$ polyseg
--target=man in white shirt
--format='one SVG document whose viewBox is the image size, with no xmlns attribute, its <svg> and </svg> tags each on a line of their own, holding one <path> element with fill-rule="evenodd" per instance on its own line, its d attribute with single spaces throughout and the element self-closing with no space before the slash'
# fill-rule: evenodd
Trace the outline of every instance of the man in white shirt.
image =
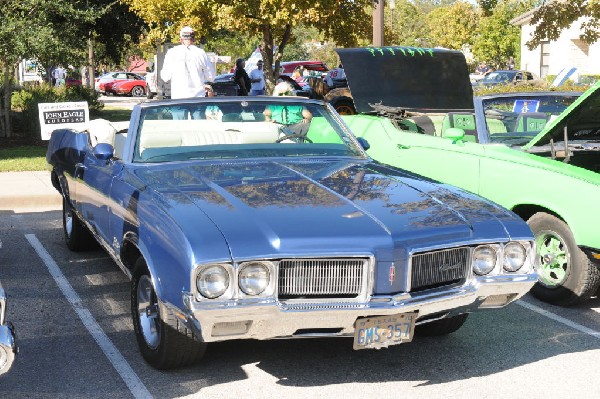
<svg viewBox="0 0 600 399">
<path fill-rule="evenodd" d="M 171 98 L 175 99 L 205 96 L 205 83 L 214 80 L 214 75 L 208 57 L 204 51 L 193 44 L 194 40 L 194 30 L 190 27 L 186 26 L 180 30 L 180 40 L 182 44 L 172 48 L 166 53 L 162 70 L 160 71 L 161 77 L 165 82 L 171 82 Z"/>
<path fill-rule="evenodd" d="M 257 63 L 257 68 L 251 71 L 249 75 L 251 82 L 251 91 L 250 96 L 262 95 L 266 94 L 265 93 L 265 82 L 263 68 L 263 60 L 258 60 Z"/>
</svg>

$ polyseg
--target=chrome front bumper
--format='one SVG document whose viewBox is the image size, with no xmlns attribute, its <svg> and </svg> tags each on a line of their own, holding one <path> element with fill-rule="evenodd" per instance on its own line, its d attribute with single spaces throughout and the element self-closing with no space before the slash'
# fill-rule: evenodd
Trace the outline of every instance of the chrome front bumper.
<svg viewBox="0 0 600 399">
<path fill-rule="evenodd" d="M 16 342 L 16 334 L 12 323 L 6 321 L 5 317 L 6 315 L 6 309 L 7 297 L 0 283 L 0 376 L 10 370 L 14 362 L 18 349 Z"/>
<path fill-rule="evenodd" d="M 258 301 L 235 301 L 204 303 L 195 301 L 191 295 L 184 298 L 187 308 L 182 311 L 172 309 L 187 326 L 193 330 L 197 338 L 206 342 L 220 341 L 234 339 L 261 339 L 348 336 L 353 336 L 356 318 L 363 317 L 418 312 L 417 325 L 439 319 L 490 308 L 501 308 L 518 299 L 530 290 L 537 280 L 537 274 L 533 272 L 528 274 L 481 277 L 470 280 L 467 284 L 457 287 L 436 289 L 413 294 L 407 293 L 394 296 L 374 296 L 364 303 L 333 301 L 292 301 L 280 302 L 274 299 L 265 299 Z"/>
</svg>

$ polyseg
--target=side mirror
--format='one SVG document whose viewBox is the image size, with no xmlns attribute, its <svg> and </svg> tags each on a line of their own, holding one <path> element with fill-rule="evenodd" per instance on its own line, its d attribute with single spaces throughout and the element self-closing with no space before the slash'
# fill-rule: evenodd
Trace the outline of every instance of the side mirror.
<svg viewBox="0 0 600 399">
<path fill-rule="evenodd" d="M 463 139 L 465 135 L 465 131 L 463 129 L 457 128 L 447 128 L 443 133 L 443 137 L 451 139 L 453 143 L 457 143 Z"/>
<path fill-rule="evenodd" d="M 97 159 L 102 160 L 106 160 L 104 161 L 111 159 L 114 155 L 114 148 L 111 144 L 105 143 L 98 143 L 93 149 L 93 154 Z"/>
<path fill-rule="evenodd" d="M 367 140 L 362 137 L 357 137 L 357 140 L 361 147 L 366 151 L 370 149 L 370 145 Z"/>
</svg>

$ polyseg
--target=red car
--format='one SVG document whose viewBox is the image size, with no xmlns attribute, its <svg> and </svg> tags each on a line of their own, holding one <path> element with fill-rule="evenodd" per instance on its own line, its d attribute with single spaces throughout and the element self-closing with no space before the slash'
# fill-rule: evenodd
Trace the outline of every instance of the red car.
<svg viewBox="0 0 600 399">
<path fill-rule="evenodd" d="M 319 73 L 324 74 L 329 71 L 329 69 L 326 64 L 320 61 L 287 61 L 285 62 L 281 62 L 280 67 L 280 74 L 284 75 L 291 76 L 297 68 L 302 67 L 309 71 L 321 72 Z"/>
<path fill-rule="evenodd" d="M 112 82 L 100 83 L 100 90 L 106 92 L 107 94 L 124 95 L 129 95 L 137 97 L 144 96 L 147 88 L 145 78 L 134 73 L 129 73 L 118 74 Z"/>
</svg>

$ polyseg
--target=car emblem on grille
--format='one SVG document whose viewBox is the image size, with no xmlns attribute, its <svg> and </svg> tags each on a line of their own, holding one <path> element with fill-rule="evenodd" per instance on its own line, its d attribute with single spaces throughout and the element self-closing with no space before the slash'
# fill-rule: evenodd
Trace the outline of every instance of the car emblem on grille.
<svg viewBox="0 0 600 399">
<path fill-rule="evenodd" d="M 390 266 L 389 273 L 389 277 L 390 285 L 394 285 L 393 284 L 395 280 L 395 267 L 393 264 Z"/>
<path fill-rule="evenodd" d="M 453 271 L 461 268 L 461 263 L 456 263 L 452 264 L 448 263 L 443 263 L 445 264 L 440 265 L 439 269 L 442 273 L 443 272 Z"/>
</svg>

